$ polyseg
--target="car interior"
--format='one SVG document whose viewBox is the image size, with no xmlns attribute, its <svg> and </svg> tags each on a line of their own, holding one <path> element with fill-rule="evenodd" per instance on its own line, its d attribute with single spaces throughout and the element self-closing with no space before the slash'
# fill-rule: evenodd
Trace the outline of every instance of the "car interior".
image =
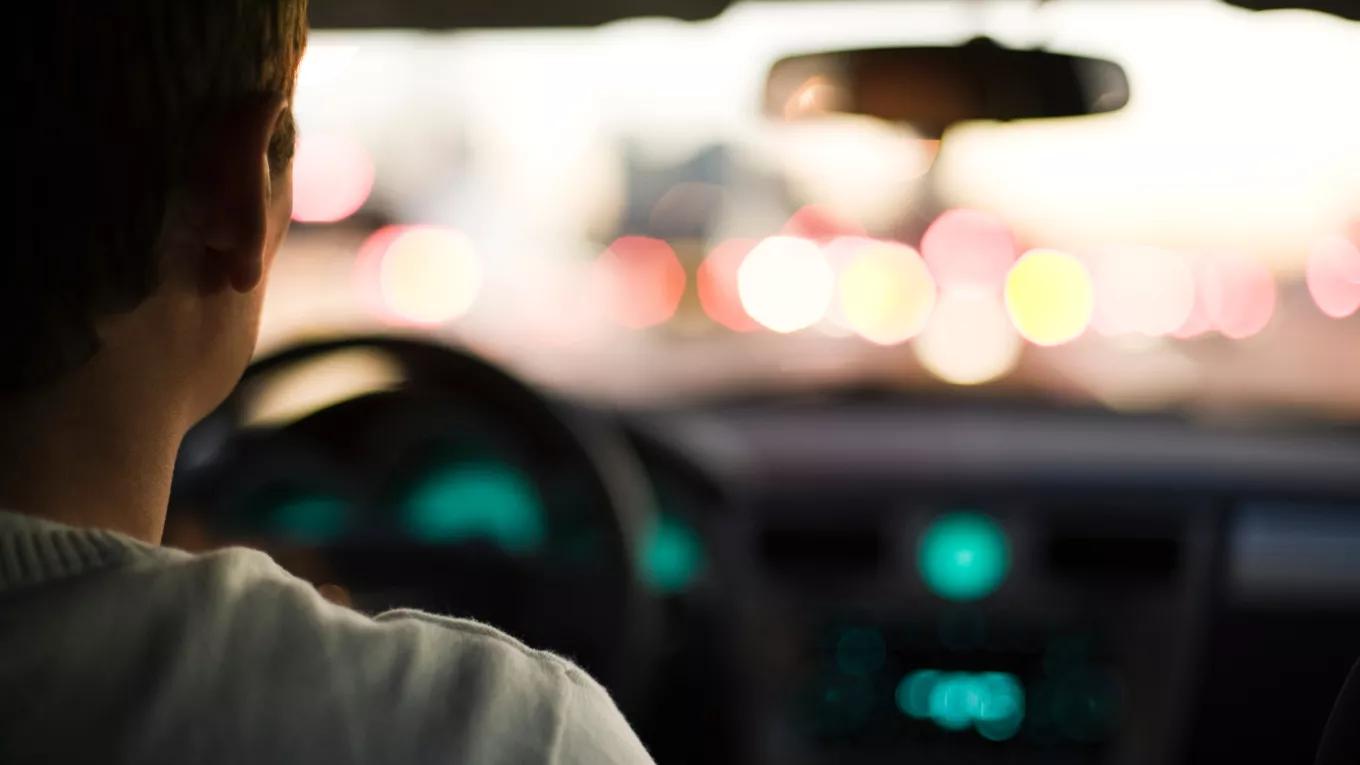
<svg viewBox="0 0 1360 765">
<path fill-rule="evenodd" d="M 330 599 L 368 614 L 405 606 L 483 621 L 580 664 L 607 688 L 658 763 L 1073 763 L 1310 762 L 1360 646 L 1360 105 L 1360 9 L 1345 1 L 1192 0 L 600 0 L 477 4 L 421 0 L 312 2 L 312 35 L 298 80 L 294 223 L 273 272 L 256 359 L 232 397 L 187 436 L 178 462 L 165 543 L 197 551 L 238 544 L 263 549 Z"/>
</svg>

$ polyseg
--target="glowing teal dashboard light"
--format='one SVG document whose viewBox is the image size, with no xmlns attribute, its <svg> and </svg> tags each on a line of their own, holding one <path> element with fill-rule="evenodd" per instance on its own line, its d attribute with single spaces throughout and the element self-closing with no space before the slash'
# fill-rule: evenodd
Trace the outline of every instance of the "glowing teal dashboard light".
<svg viewBox="0 0 1360 765">
<path fill-rule="evenodd" d="M 286 498 L 275 505 L 269 516 L 270 525 L 279 535 L 295 542 L 317 544 L 331 541 L 345 534 L 350 521 L 350 505 L 343 500 L 326 494 L 298 494 Z"/>
<path fill-rule="evenodd" d="M 930 700 L 931 694 L 940 677 L 940 672 L 933 670 L 918 670 L 904 677 L 897 687 L 895 697 L 899 709 L 905 714 L 916 719 L 924 719 L 930 716 Z"/>
<path fill-rule="evenodd" d="M 950 730 L 964 730 L 978 717 L 982 702 L 981 695 L 974 679 L 966 673 L 952 673 L 942 676 L 932 689 L 928 702 L 931 719 L 940 727 Z"/>
<path fill-rule="evenodd" d="M 999 586 L 1008 571 L 1010 562 L 1009 547 L 1005 534 L 995 521 L 981 513 L 959 512 L 944 515 L 934 520 L 921 538 L 918 550 L 918 565 L 926 585 L 936 594 L 948 600 L 969 601 L 987 596 Z"/>
<path fill-rule="evenodd" d="M 953 731 L 961 731 L 971 727 L 980 735 L 990 740 L 1001 741 L 1014 737 L 1019 731 L 1025 717 L 1025 696 L 1023 688 L 1014 675 L 1000 672 L 941 672 L 930 668 L 909 673 L 898 684 L 895 695 L 898 708 L 909 717 L 920 720 L 929 720 L 942 729 Z"/>
<path fill-rule="evenodd" d="M 699 535 L 685 521 L 666 513 L 661 513 L 655 517 L 648 532 L 644 537 L 640 553 L 641 574 L 645 582 L 655 590 L 666 593 L 680 592 L 689 587 L 705 564 L 704 548 Z"/>
<path fill-rule="evenodd" d="M 1018 680 L 1008 673 L 988 672 L 978 675 L 975 681 L 979 697 L 979 705 L 974 721 L 974 726 L 981 736 L 999 742 L 1014 737 L 1019 730 L 1025 714 L 1024 692 Z"/>
<path fill-rule="evenodd" d="M 546 523 L 538 495 L 531 481 L 516 467 L 497 461 L 469 461 L 449 464 L 434 470 L 413 486 L 406 499 L 403 509 L 406 528 L 415 538 L 428 542 L 459 542 L 477 538 L 488 539 L 507 551 L 515 553 L 533 552 L 541 546 L 546 536 Z"/>
</svg>

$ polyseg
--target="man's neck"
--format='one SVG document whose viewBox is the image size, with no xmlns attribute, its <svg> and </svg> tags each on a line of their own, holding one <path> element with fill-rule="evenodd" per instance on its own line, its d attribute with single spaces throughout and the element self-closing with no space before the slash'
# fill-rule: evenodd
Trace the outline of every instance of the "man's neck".
<svg viewBox="0 0 1360 765">
<path fill-rule="evenodd" d="M 159 397 L 142 372 L 117 369 L 117 364 L 98 357 L 53 388 L 20 400 L 0 402 L 0 419 L 5 423 L 0 436 L 0 507 L 75 526 L 110 529 L 156 545 L 160 541 L 167 509 L 174 463 L 185 425 L 176 402 Z"/>
</svg>

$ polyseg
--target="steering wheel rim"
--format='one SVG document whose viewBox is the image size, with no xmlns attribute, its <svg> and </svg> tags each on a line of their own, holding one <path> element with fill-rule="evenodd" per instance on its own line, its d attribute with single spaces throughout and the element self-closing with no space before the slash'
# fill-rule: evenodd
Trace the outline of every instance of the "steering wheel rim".
<svg viewBox="0 0 1360 765">
<path fill-rule="evenodd" d="M 450 398 L 474 402 L 498 413 L 512 413 L 512 427 L 532 437 L 549 439 L 577 466 L 592 499 L 604 521 L 606 544 L 613 552 L 624 578 L 620 605 L 623 634 L 616 636 L 621 650 L 603 680 L 624 706 L 644 692 L 648 673 L 636 671 L 639 666 L 648 666 L 652 655 L 658 604 L 643 585 L 637 566 L 637 545 L 644 519 L 646 485 L 630 456 L 608 434 L 567 416 L 551 401 L 520 380 L 484 360 L 455 347 L 415 337 L 380 335 L 364 335 L 304 342 L 259 359 L 249 366 L 234 392 L 187 437 L 185 446 L 203 454 L 229 451 L 228 442 L 244 430 L 246 415 L 261 386 L 272 375 L 331 355 L 355 350 L 376 352 L 395 363 L 402 375 L 402 388 L 435 392 Z M 177 482 L 193 483 L 193 466 L 178 471 Z"/>
</svg>

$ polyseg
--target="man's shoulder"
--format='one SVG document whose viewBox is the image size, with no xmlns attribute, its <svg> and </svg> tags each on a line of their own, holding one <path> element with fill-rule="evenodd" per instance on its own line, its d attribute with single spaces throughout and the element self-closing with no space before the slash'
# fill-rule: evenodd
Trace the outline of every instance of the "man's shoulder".
<svg viewBox="0 0 1360 765">
<path fill-rule="evenodd" d="M 564 658 L 531 648 L 488 624 L 402 608 L 371 616 L 325 600 L 310 583 L 291 575 L 265 554 L 245 548 L 229 548 L 200 555 L 172 554 L 157 561 L 143 560 L 131 567 L 130 576 L 147 580 L 138 585 L 155 591 L 163 580 L 175 594 L 158 609 L 173 617 L 182 613 L 192 623 L 195 635 L 217 635 L 213 641 L 223 653 L 251 652 L 253 661 L 285 661 L 294 667 L 310 667 L 321 673 L 343 672 L 351 681 L 379 680 L 389 684 L 393 673 L 406 674 L 405 681 L 436 684 L 443 679 L 466 687 L 495 682 L 521 692 L 556 698 L 569 692 L 565 685 L 579 683 L 585 674 Z"/>
<path fill-rule="evenodd" d="M 523 762 L 644 764 L 652 761 L 605 690 L 575 664 L 552 653 L 533 649 L 491 626 L 471 620 L 441 616 L 414 610 L 395 610 L 368 617 L 324 600 L 311 586 L 287 574 L 268 558 L 254 551 L 230 550 L 199 557 L 182 565 L 204 568 L 213 588 L 221 588 L 236 605 L 227 634 L 244 633 L 246 642 L 257 641 L 260 628 L 269 630 L 269 637 L 252 652 L 268 657 L 271 645 L 279 645 L 273 675 L 285 686 L 302 689 L 301 700 L 311 696 L 316 675 L 341 700 L 347 688 L 355 691 L 341 717 L 363 717 L 368 728 L 377 716 L 398 741 L 385 747 L 408 747 L 406 761 L 424 761 L 434 749 L 458 762 Z"/>
<path fill-rule="evenodd" d="M 425 761 L 436 750 L 441 760 L 474 762 L 641 763 L 651 762 L 605 690 L 573 663 L 552 653 L 532 648 L 489 625 L 412 610 L 392 610 L 371 617 L 324 600 L 310 585 L 288 574 L 260 552 L 232 549 L 177 562 L 203 581 L 209 599 L 230 604 L 229 612 L 205 627 L 218 635 L 219 649 L 236 655 L 231 662 L 269 668 L 256 679 L 287 700 L 286 707 L 317 703 L 317 689 L 324 688 L 333 719 L 327 724 L 356 725 L 368 731 L 381 726 L 385 752 L 405 751 L 400 761 Z"/>
<path fill-rule="evenodd" d="M 29 523 L 11 524 L 0 557 L 26 561 L 0 586 L 0 683 L 25 688 L 26 714 L 0 722 L 0 738 L 15 746 L 69 747 L 75 760 L 96 737 L 65 738 L 47 728 L 54 719 L 123 740 L 128 761 L 249 761 L 257 754 L 273 761 L 317 762 L 646 763 L 651 761 L 604 689 L 564 658 L 530 648 L 488 625 L 414 611 L 392 611 L 372 617 L 327 601 L 308 583 L 293 576 L 263 553 L 237 547 L 199 555 L 148 546 L 119 536 Z"/>
</svg>

